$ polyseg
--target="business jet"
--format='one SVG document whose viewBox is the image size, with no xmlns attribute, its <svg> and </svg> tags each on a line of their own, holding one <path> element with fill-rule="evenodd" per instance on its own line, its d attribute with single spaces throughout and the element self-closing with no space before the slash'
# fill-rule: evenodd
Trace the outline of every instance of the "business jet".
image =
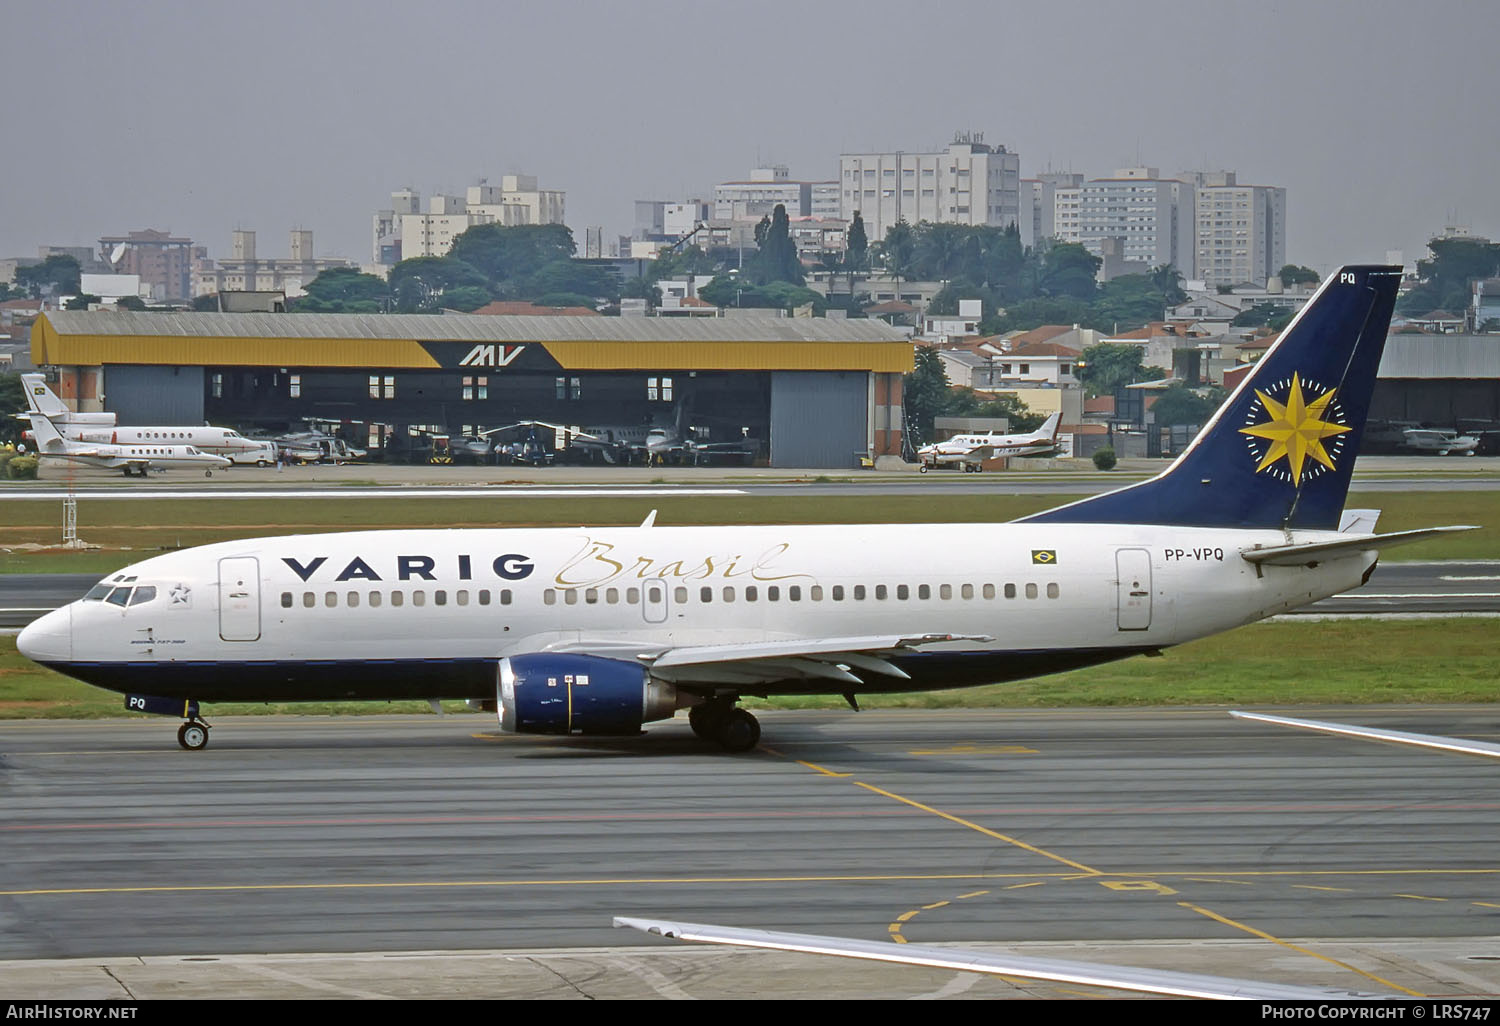
<svg viewBox="0 0 1500 1026">
<path fill-rule="evenodd" d="M 958 465 L 966 472 L 981 472 L 985 460 L 1003 457 L 1037 457 L 1053 455 L 1058 451 L 1057 434 L 1061 413 L 1051 415 L 1036 432 L 1008 435 L 992 432 L 956 435 L 944 441 L 925 446 L 917 450 L 922 474 L 937 466 Z"/>
<path fill-rule="evenodd" d="M 211 476 L 214 469 L 233 465 L 228 458 L 199 450 L 192 445 L 150 441 L 137 444 L 77 441 L 63 438 L 48 418 L 34 415 L 31 420 L 31 431 L 36 441 L 38 454 L 42 459 L 66 461 L 97 468 L 122 470 L 126 477 L 135 472 L 144 478 L 151 467 L 203 467 L 206 476 Z"/>
<path fill-rule="evenodd" d="M 253 463 L 264 467 L 275 461 L 275 448 L 266 442 L 246 438 L 234 430 L 210 425 L 190 426 L 117 426 L 115 413 L 77 413 L 68 409 L 47 385 L 43 376 L 38 374 L 23 374 L 22 379 L 33 424 L 39 418 L 46 418 L 64 440 L 119 446 L 136 447 L 190 446 L 200 452 L 223 456 L 236 463 Z"/>
<path fill-rule="evenodd" d="M 1364 584 L 1383 549 L 1460 527 L 1380 533 L 1338 529 L 1401 274 L 1399 267 L 1348 266 L 1331 276 L 1183 454 L 1157 477 L 1005 524 L 659 527 L 652 516 L 635 528 L 400 530 L 244 539 L 155 556 L 108 576 L 79 600 L 31 623 L 17 640 L 24 656 L 63 673 L 126 695 L 126 707 L 183 717 L 178 743 L 195 750 L 208 741 L 200 701 L 469 699 L 497 711 L 501 730 L 520 733 L 631 735 L 685 707 L 694 733 L 733 752 L 755 747 L 761 726 L 738 702 L 744 696 L 839 693 L 856 709 L 858 695 L 994 684 L 1152 653 L 1317 601 Z"/>
</svg>

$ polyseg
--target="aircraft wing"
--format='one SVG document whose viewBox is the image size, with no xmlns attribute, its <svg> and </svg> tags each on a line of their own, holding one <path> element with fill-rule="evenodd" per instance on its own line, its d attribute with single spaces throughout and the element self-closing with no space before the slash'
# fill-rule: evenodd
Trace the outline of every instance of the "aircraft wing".
<svg viewBox="0 0 1500 1026">
<path fill-rule="evenodd" d="M 956 641 L 993 641 L 985 635 L 924 634 L 920 635 L 881 635 L 657 648 L 616 640 L 597 642 L 582 640 L 547 650 L 636 658 L 651 668 L 652 675 L 668 681 L 749 686 L 799 679 L 829 681 L 857 688 L 867 683 L 859 674 L 907 680 L 909 676 L 885 658 L 929 644 Z"/>
<path fill-rule="evenodd" d="M 1376 550 L 1426 539 L 1440 534 L 1478 529 L 1472 525 L 1453 525 L 1372 535 L 1360 536 L 1332 541 L 1294 544 L 1242 550 L 1240 556 L 1250 563 L 1280 566 L 1303 566 L 1364 551 Z"/>
<path fill-rule="evenodd" d="M 614 917 L 615 928 L 632 928 L 664 937 L 687 941 L 845 957 L 927 967 L 1104 987 L 1113 989 L 1181 997 L 1303 1002 L 1397 997 L 1332 988 L 1306 987 L 1187 973 L 976 951 L 959 947 L 906 944 L 738 928 L 666 920 Z"/>
</svg>

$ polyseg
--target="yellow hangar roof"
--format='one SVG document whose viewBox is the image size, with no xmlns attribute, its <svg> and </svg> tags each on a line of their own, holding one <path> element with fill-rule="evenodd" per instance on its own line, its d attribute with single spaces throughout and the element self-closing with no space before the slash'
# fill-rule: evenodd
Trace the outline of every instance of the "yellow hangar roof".
<svg viewBox="0 0 1500 1026">
<path fill-rule="evenodd" d="M 561 367 L 571 370 L 843 370 L 901 373 L 913 369 L 913 349 L 905 335 L 881 321 L 760 316 L 722 318 L 554 317 L 449 314 L 433 315 L 65 311 L 42 314 L 31 330 L 32 359 L 37 365 L 98 366 L 106 364 L 424 369 L 473 364 L 463 354 L 488 348 L 540 345 Z"/>
</svg>

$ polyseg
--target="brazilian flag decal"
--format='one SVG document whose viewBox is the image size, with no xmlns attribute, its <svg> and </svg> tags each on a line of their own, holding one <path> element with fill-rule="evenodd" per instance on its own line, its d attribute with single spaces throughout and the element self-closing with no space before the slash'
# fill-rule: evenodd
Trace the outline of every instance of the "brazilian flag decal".
<svg viewBox="0 0 1500 1026">
<path fill-rule="evenodd" d="M 1057 563 L 1057 556 L 1055 550 L 1031 550 L 1031 560 L 1034 565 L 1051 565 Z"/>
</svg>

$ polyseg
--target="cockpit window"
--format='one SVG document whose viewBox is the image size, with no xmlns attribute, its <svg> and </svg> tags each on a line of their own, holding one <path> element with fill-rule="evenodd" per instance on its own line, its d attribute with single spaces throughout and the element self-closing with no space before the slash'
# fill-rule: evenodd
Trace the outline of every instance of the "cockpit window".
<svg viewBox="0 0 1500 1026">
<path fill-rule="evenodd" d="M 127 605 L 132 589 L 130 586 L 114 588 L 107 597 L 105 601 L 110 604 L 123 607 Z"/>
<path fill-rule="evenodd" d="M 102 601 L 105 597 L 112 589 L 113 585 L 107 582 L 103 582 L 96 585 L 88 591 L 84 597 L 84 601 Z"/>
<path fill-rule="evenodd" d="M 133 607 L 145 603 L 152 601 L 156 596 L 156 590 L 155 586 L 138 586 L 130 598 L 129 605 Z"/>
</svg>

